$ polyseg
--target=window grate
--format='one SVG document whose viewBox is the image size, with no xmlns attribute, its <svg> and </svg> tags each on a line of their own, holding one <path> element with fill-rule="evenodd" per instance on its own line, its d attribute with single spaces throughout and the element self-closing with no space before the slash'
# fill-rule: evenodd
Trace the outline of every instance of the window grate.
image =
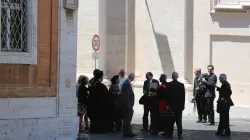
<svg viewBox="0 0 250 140">
<path fill-rule="evenodd" d="M 27 45 L 27 0 L 1 0 L 1 12 L 0 10 L 1 16 L 1 51 L 4 52 L 28 52 Z"/>
</svg>

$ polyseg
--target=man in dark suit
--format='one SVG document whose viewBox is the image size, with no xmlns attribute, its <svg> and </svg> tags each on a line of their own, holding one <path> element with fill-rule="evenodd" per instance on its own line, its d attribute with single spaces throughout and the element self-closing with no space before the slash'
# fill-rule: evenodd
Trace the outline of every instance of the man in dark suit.
<svg viewBox="0 0 250 140">
<path fill-rule="evenodd" d="M 197 119 L 196 123 L 206 123 L 207 121 L 205 113 L 205 101 L 204 96 L 202 90 L 201 88 L 200 90 L 200 83 L 202 79 L 201 79 L 203 75 L 201 73 L 201 69 L 199 68 L 198 67 L 195 71 L 194 85 L 193 92 L 193 97 L 194 97 L 197 108 L 198 116 L 198 121 Z"/>
<path fill-rule="evenodd" d="M 131 123 L 133 115 L 134 98 L 134 94 L 131 83 L 134 79 L 135 75 L 136 74 L 133 73 L 129 74 L 128 79 L 124 81 L 123 85 L 122 85 L 120 97 L 121 106 L 123 113 L 123 136 L 126 137 L 132 137 L 136 136 L 132 131 Z"/>
<path fill-rule="evenodd" d="M 172 77 L 173 81 L 169 82 L 168 84 L 169 98 L 167 98 L 167 102 L 169 103 L 169 109 L 170 107 L 175 114 L 175 120 L 177 127 L 178 133 L 177 133 L 179 138 L 183 137 L 182 136 L 183 131 L 182 128 L 182 113 L 185 107 L 185 89 L 184 84 L 177 81 L 178 77 L 178 73 L 177 72 L 173 72 Z M 173 127 L 175 126 L 172 126 L 170 132 L 171 130 L 169 137 L 172 137 L 173 132 L 174 128 Z"/>
<path fill-rule="evenodd" d="M 205 94 L 206 104 L 207 102 L 206 107 L 206 113 L 208 114 L 209 124 L 210 125 L 214 125 L 215 121 L 214 120 L 214 100 L 216 96 L 215 91 L 215 89 L 217 81 L 217 77 L 214 73 L 214 66 L 212 65 L 210 65 L 206 68 L 208 69 L 208 73 L 207 77 L 202 79 L 203 83 L 205 83 L 207 91 Z"/>
<path fill-rule="evenodd" d="M 143 129 L 140 131 L 148 131 L 148 117 L 150 111 L 150 118 L 151 122 L 150 131 L 151 134 L 157 134 L 157 120 L 158 114 L 157 97 L 157 90 L 159 86 L 159 81 L 154 79 L 153 80 L 153 75 L 151 72 L 147 72 L 146 75 L 146 81 L 144 81 L 143 89 L 143 93 L 146 97 L 145 98 L 144 107 L 143 124 Z"/>
</svg>

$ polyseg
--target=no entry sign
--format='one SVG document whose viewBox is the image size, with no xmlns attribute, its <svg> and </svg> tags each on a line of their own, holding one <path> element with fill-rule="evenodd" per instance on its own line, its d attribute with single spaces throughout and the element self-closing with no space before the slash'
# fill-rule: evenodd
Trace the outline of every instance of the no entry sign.
<svg viewBox="0 0 250 140">
<path fill-rule="evenodd" d="M 92 47 L 95 52 L 99 50 L 100 48 L 100 39 L 99 35 L 95 34 L 93 37 L 92 42 Z"/>
</svg>

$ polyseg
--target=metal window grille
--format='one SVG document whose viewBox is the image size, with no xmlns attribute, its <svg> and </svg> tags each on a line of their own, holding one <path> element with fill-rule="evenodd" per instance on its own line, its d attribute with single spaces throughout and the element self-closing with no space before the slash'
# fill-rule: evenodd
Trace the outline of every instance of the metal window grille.
<svg viewBox="0 0 250 140">
<path fill-rule="evenodd" d="M 0 28 L 1 34 L 1 51 L 4 52 L 28 52 L 27 45 L 27 0 L 1 0 L 1 9 L 0 13 L 1 17 L 1 30 Z"/>
</svg>

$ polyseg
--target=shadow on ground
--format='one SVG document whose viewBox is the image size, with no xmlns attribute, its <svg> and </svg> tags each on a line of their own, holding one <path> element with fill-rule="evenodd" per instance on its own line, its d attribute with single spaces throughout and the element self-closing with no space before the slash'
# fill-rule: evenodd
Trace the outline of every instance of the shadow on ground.
<svg viewBox="0 0 250 140">
<path fill-rule="evenodd" d="M 141 125 L 133 125 L 133 129 L 136 134 L 140 134 L 137 137 L 133 138 L 124 138 L 122 137 L 122 133 L 116 133 L 98 134 L 83 134 L 85 133 L 80 134 L 78 140 L 120 140 L 124 139 L 133 140 L 163 140 L 170 139 L 163 136 L 152 136 L 146 133 L 142 132 L 140 132 Z M 184 130 L 183 135 L 183 140 L 249 140 L 250 134 L 250 132 L 232 132 L 232 134 L 231 138 L 227 137 L 223 137 L 215 136 L 215 131 L 211 130 Z M 173 139 L 173 140 L 177 140 L 178 139 L 175 132 Z"/>
</svg>

